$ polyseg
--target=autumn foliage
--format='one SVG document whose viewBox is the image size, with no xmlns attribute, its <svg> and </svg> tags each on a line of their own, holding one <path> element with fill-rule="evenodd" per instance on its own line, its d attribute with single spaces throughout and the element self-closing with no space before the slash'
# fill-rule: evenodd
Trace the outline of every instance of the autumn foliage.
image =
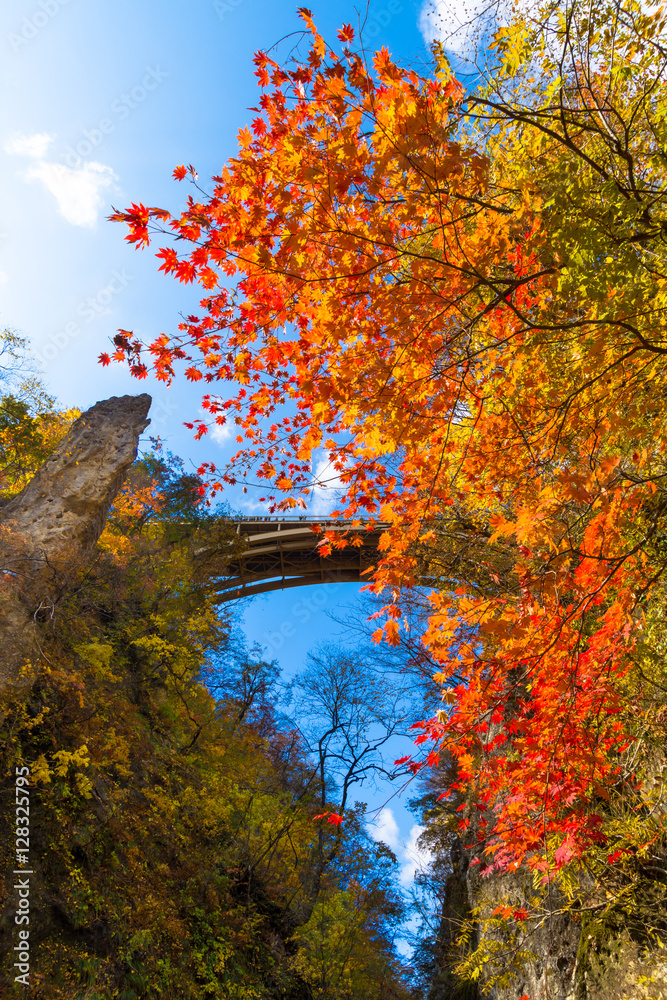
<svg viewBox="0 0 667 1000">
<path fill-rule="evenodd" d="M 290 1000 L 294 998 L 408 1000 L 407 971 L 392 947 L 404 907 L 395 884 L 396 859 L 384 845 L 374 843 L 365 830 L 364 805 L 346 809 L 346 822 L 329 809 L 326 822 L 315 821 L 335 788 L 330 763 L 313 760 L 297 729 L 280 718 L 267 694 L 279 686 L 279 666 L 259 660 L 216 602 L 215 573 L 235 549 L 234 525 L 198 502 L 197 482 L 174 457 L 158 449 L 135 462 L 107 520 L 95 559 L 40 622 L 41 664 L 29 691 L 5 691 L 0 731 L 1 791 L 5 802 L 14 799 L 16 766 L 29 768 L 30 844 L 37 872 L 30 915 L 30 964 L 35 994 L 48 1000 L 72 1000 L 83 997 L 176 1000 Z M 15 981 L 14 907 L 17 862 L 14 812 L 6 808 L 0 816 L 0 901 L 11 915 L 0 936 L 0 994 L 7 998 L 25 995 L 25 984 Z M 66 430 L 73 416 L 59 413 L 39 422 L 23 414 L 21 469 L 5 469 L 1 500 L 13 497 L 15 482 L 53 449 L 53 427 Z M 0 415 L 16 413 L 5 396 Z"/>
<path fill-rule="evenodd" d="M 667 566 L 665 542 L 666 243 L 665 139 L 667 134 L 664 21 L 630 1 L 582 9 L 576 2 L 515 21 L 495 35 L 489 73 L 472 96 L 453 78 L 438 51 L 430 78 L 399 68 L 384 49 L 369 59 L 344 26 L 334 52 L 302 8 L 311 48 L 303 61 L 283 67 L 261 52 L 254 61 L 261 94 L 255 120 L 239 133 L 239 153 L 224 166 L 211 196 L 191 196 L 181 216 L 137 204 L 113 217 L 129 224 L 128 240 L 142 248 L 157 240 L 161 271 L 202 287 L 201 312 L 145 346 L 121 330 L 113 358 L 130 362 L 133 375 L 203 382 L 203 406 L 218 423 L 237 423 L 239 449 L 226 469 L 204 468 L 212 485 L 243 484 L 252 469 L 274 510 L 290 509 L 310 489 L 314 452 L 323 448 L 345 485 L 344 516 L 388 521 L 371 587 L 390 596 L 378 634 L 395 643 L 403 627 L 402 594 L 418 585 L 431 587 L 431 614 L 423 640 L 438 665 L 445 704 L 417 738 L 432 747 L 427 763 L 452 754 L 458 763 L 458 788 L 476 801 L 472 816 L 464 804 L 462 823 L 484 849 L 484 865 L 503 872 L 524 863 L 548 874 L 598 846 L 613 859 L 603 816 L 612 795 L 641 795 L 640 775 L 625 765 L 643 709 L 635 674 Z M 195 178 L 193 168 L 177 167 L 175 179 Z"/>
</svg>

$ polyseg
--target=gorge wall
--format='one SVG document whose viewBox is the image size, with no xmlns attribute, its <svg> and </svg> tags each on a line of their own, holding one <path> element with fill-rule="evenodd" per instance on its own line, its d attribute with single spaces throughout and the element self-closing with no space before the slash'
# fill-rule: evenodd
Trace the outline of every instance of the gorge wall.
<svg viewBox="0 0 667 1000">
<path fill-rule="evenodd" d="M 604 890 L 589 882 L 589 906 L 580 909 L 571 906 L 559 891 L 537 893 L 532 878 L 525 872 L 499 877 L 479 877 L 479 867 L 470 865 L 475 855 L 457 840 L 451 852 L 451 874 L 446 882 L 435 959 L 435 971 L 428 1000 L 627 1000 L 667 1000 L 667 954 L 647 931 L 657 928 L 664 930 L 666 913 L 661 892 L 652 893 L 651 880 L 646 880 L 637 912 L 630 912 L 638 903 L 629 899 L 625 906 L 607 907 Z M 466 920 L 476 927 L 467 947 L 480 947 L 486 957 L 477 982 L 464 981 L 453 971 L 462 954 L 459 935 Z M 540 918 L 518 926 L 516 936 L 492 916 L 499 905 L 521 908 L 533 906 L 539 895 Z M 655 873 L 654 887 L 659 890 L 665 885 L 665 867 Z"/>
</svg>

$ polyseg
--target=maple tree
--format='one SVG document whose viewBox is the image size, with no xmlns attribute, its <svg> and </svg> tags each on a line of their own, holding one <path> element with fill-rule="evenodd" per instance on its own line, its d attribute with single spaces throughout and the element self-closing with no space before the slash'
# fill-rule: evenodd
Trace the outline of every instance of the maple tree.
<svg viewBox="0 0 667 1000">
<path fill-rule="evenodd" d="M 635 664 L 667 562 L 664 545 L 665 325 L 667 62 L 664 16 L 630 0 L 585 6 L 574 0 L 522 14 L 497 32 L 490 51 L 491 68 L 474 94 L 465 93 L 438 50 L 432 77 L 399 68 L 384 49 L 369 62 L 349 25 L 339 31 L 342 52 L 333 51 L 301 8 L 312 46 L 304 60 L 284 67 L 260 52 L 255 59 L 262 94 L 253 124 L 239 133 L 239 152 L 222 170 L 209 197 L 195 192 L 180 215 L 138 204 L 112 217 L 129 225 L 128 240 L 142 248 L 157 238 L 161 271 L 204 288 L 200 315 L 187 317 L 177 332 L 144 345 L 125 330 L 116 335 L 114 360 L 129 362 L 133 375 L 170 382 L 179 374 L 206 387 L 203 405 L 217 423 L 236 422 L 240 448 L 223 471 L 210 464 L 201 469 L 214 487 L 247 482 L 250 470 L 267 485 L 266 498 L 278 511 L 295 507 L 311 488 L 314 452 L 323 448 L 345 489 L 344 516 L 388 521 L 371 587 L 390 596 L 377 637 L 398 642 L 402 625 L 401 592 L 420 583 L 432 584 L 430 620 L 423 639 L 443 685 L 444 708 L 421 726 L 419 741 L 434 745 L 424 761 L 406 762 L 415 771 L 449 753 L 458 761 L 458 789 L 473 791 L 479 814 L 461 819 L 483 848 L 486 870 L 510 871 L 524 862 L 548 875 L 607 841 L 603 805 L 619 787 L 640 795 L 639 776 L 624 769 L 624 755 L 636 734 Z M 196 180 L 195 168 L 180 166 L 173 176 Z"/>
</svg>

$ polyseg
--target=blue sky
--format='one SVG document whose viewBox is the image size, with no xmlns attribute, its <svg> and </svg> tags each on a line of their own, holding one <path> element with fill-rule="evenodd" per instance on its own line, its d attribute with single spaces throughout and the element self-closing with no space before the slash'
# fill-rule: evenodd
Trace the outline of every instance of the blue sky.
<svg viewBox="0 0 667 1000">
<path fill-rule="evenodd" d="M 236 150 L 236 132 L 250 121 L 249 107 L 257 101 L 252 54 L 303 28 L 293 0 L 7 0 L 0 11 L 0 70 L 3 80 L 0 126 L 0 327 L 8 326 L 30 339 L 49 389 L 63 405 L 84 408 L 109 395 L 150 391 L 154 399 L 150 433 L 159 433 L 172 451 L 197 464 L 206 459 L 220 463 L 228 446 L 224 433 L 195 444 L 181 422 L 199 415 L 197 390 L 181 382 L 171 391 L 157 384 L 138 384 L 119 366 L 103 369 L 96 361 L 119 326 L 146 338 L 175 329 L 180 312 L 191 312 L 198 294 L 159 274 L 152 252 L 137 253 L 123 241 L 123 227 L 105 221 L 112 207 L 124 208 L 133 200 L 178 211 L 188 190 L 170 179 L 175 165 L 192 162 L 204 184 Z M 299 668 L 310 646 L 339 632 L 326 613 L 358 593 L 352 584 L 277 592 L 250 602 L 243 617 L 250 641 L 259 641 L 286 671 Z M 371 0 L 364 35 L 367 46 L 387 46 L 399 62 L 426 71 L 429 63 L 427 39 L 448 33 L 421 0 Z M 380 819 L 383 838 L 398 852 L 407 881 L 415 863 L 416 824 L 395 799 Z M 310 1 L 316 24 L 330 40 L 343 22 L 359 23 L 354 3 Z M 439 14 L 465 20 L 465 6 L 438 4 Z M 317 514 L 327 509 L 327 496 L 314 497 Z M 231 497 L 238 508 L 243 498 Z"/>
</svg>

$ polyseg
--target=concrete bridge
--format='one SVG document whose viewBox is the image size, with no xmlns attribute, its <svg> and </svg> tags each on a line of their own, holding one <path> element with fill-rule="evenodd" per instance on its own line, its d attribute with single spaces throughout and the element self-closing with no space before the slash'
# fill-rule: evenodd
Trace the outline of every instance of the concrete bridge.
<svg viewBox="0 0 667 1000">
<path fill-rule="evenodd" d="M 380 535 L 388 526 L 383 522 L 378 522 L 370 533 L 364 525 L 354 528 L 352 521 L 293 516 L 276 518 L 272 517 L 244 518 L 235 520 L 237 533 L 246 540 L 246 548 L 242 555 L 229 565 L 225 577 L 220 580 L 219 599 L 221 603 L 244 597 L 276 590 L 309 585 L 342 582 L 365 582 L 367 578 L 362 576 L 363 571 L 375 562 L 377 555 L 377 545 Z M 323 531 L 357 532 L 363 541 L 361 546 L 350 545 L 327 556 L 323 555 L 318 547 Z"/>
</svg>

